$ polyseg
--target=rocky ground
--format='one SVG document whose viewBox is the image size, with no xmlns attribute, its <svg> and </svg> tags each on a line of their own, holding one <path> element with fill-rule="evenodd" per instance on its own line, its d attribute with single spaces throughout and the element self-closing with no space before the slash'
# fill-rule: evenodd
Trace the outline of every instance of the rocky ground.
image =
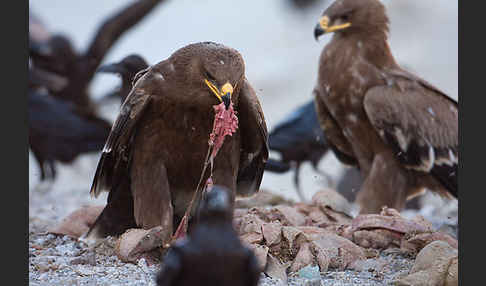
<svg viewBox="0 0 486 286">
<path fill-rule="evenodd" d="M 86 245 L 69 236 L 50 234 L 42 230 L 41 221 L 31 220 L 29 227 L 30 231 L 29 238 L 29 285 L 155 285 L 154 278 L 160 267 L 159 265 L 148 265 L 143 258 L 136 263 L 124 263 L 114 254 L 115 244 L 115 238 L 110 238 L 99 246 L 93 249 L 87 249 Z M 360 271 L 352 270 L 330 270 L 319 274 L 319 267 L 309 267 L 299 272 L 290 274 L 288 278 L 288 285 L 389 285 L 394 281 L 408 274 L 414 262 L 412 258 L 397 252 L 390 251 L 381 253 L 378 258 L 379 263 L 370 263 L 369 268 Z M 261 274 L 260 286 L 284 285 L 281 280 Z"/>
<path fill-rule="evenodd" d="M 122 262 L 114 253 L 115 238 L 109 239 L 95 249 L 86 250 L 85 246 L 73 238 L 41 232 L 35 233 L 31 232 L 29 238 L 29 277 L 30 285 L 155 285 L 154 278 L 159 269 L 158 265 L 148 265 L 144 259 L 139 260 L 137 264 Z M 380 255 L 381 264 L 379 270 L 374 263 L 370 268 L 361 271 L 349 270 L 342 271 L 332 270 L 322 273 L 317 269 L 309 267 L 303 271 L 289 275 L 288 285 L 388 285 L 397 279 L 407 274 L 413 265 L 413 259 L 398 253 L 386 252 Z M 259 285 L 284 285 L 280 280 L 269 277 L 261 273 L 261 280 Z"/>
<path fill-rule="evenodd" d="M 453 244 L 458 242 L 453 239 L 457 234 L 457 201 L 446 201 L 430 194 L 421 201 L 426 205 L 420 210 L 405 210 L 400 215 L 393 213 L 371 218 L 347 216 L 354 206 L 341 198 L 333 199 L 335 193 L 329 189 L 331 195 L 315 196 L 309 204 L 297 204 L 266 192 L 260 198 L 240 201 L 235 216 L 235 227 L 239 232 L 243 241 L 251 247 L 258 247 L 257 256 L 265 270 L 261 275 L 260 285 L 415 285 L 404 282 L 416 263 L 417 251 L 434 240 L 443 240 Z M 124 262 L 116 255 L 116 238 L 110 238 L 94 248 L 89 247 L 71 236 L 50 233 L 69 214 L 61 205 L 74 205 L 79 200 L 78 207 L 89 204 L 84 197 L 73 194 L 57 195 L 55 199 L 51 193 L 31 189 L 31 199 L 29 229 L 29 280 L 31 285 L 154 285 L 154 278 L 160 266 L 156 264 L 150 265 L 143 258 L 131 263 Z M 421 246 L 413 246 L 414 252 L 405 243 L 418 240 L 409 237 L 420 233 L 423 225 L 429 228 L 424 234 L 434 233 L 433 238 L 419 239 Z M 337 245 L 323 245 L 317 239 L 323 235 L 331 235 L 340 239 Z M 302 236 L 294 235 L 294 243 L 289 238 L 289 230 L 301 232 Z M 342 245 L 345 255 L 328 252 L 335 248 L 340 250 Z M 325 256 L 319 256 L 319 247 L 328 248 Z M 103 198 L 95 201 L 89 205 L 103 205 Z M 436 237 L 437 229 L 441 235 L 449 234 L 445 239 Z M 398 227 L 390 231 L 389 220 Z M 288 243 L 293 244 L 293 253 L 288 251 Z M 312 250 L 306 255 L 303 245 Z M 49 204 L 55 200 L 57 208 Z M 347 255 L 355 250 L 359 254 Z M 421 224 L 420 220 L 425 218 L 426 222 Z M 89 208 L 96 212 L 98 208 Z"/>
</svg>

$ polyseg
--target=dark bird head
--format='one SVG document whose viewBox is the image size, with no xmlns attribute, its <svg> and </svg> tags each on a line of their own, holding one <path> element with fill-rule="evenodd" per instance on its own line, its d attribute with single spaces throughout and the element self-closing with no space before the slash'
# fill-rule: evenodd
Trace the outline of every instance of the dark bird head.
<svg viewBox="0 0 486 286">
<path fill-rule="evenodd" d="M 337 0 L 324 11 L 314 30 L 314 36 L 316 40 L 322 35 L 328 33 L 350 34 L 357 33 L 371 36 L 377 33 L 387 35 L 388 31 L 388 25 L 389 21 L 386 15 L 384 5 L 378 0 Z"/>
<path fill-rule="evenodd" d="M 223 102 L 228 109 L 231 101 L 238 100 L 234 96 L 238 94 L 236 91 L 239 83 L 243 80 L 245 69 L 243 59 L 239 52 L 223 45 L 211 42 L 204 42 L 189 45 L 176 52 L 172 57 L 178 57 L 174 61 L 174 68 L 178 70 L 178 66 L 186 71 L 187 77 L 186 81 L 195 83 L 214 96 L 220 103 Z M 213 98 L 210 102 L 214 102 Z"/>
<path fill-rule="evenodd" d="M 35 41 L 33 38 L 29 37 L 29 56 L 36 57 L 48 57 L 52 55 L 52 51 L 50 47 L 46 43 Z"/>
<path fill-rule="evenodd" d="M 133 54 L 123 58 L 121 62 L 101 66 L 97 71 L 99 72 L 119 74 L 123 80 L 131 82 L 137 72 L 141 70 L 146 69 L 148 66 L 147 62 L 140 56 L 135 54 Z"/>
<path fill-rule="evenodd" d="M 74 63 L 76 59 L 76 53 L 70 41 L 67 37 L 60 35 L 53 35 L 46 43 L 36 44 L 38 45 L 32 44 L 30 46 L 30 51 L 34 64 L 39 67 L 49 71 L 62 74 L 66 74 L 68 70 L 70 65 Z"/>
<path fill-rule="evenodd" d="M 198 216 L 198 221 L 205 221 L 217 218 L 219 220 L 231 221 L 233 216 L 233 206 L 231 192 L 230 190 L 222 186 L 214 185 L 210 190 L 204 193 L 201 201 L 199 205 Z"/>
</svg>

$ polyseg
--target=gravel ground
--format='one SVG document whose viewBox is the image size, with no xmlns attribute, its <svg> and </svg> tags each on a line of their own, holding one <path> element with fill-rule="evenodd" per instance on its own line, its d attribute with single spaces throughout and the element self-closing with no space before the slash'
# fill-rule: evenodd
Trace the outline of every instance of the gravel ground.
<svg viewBox="0 0 486 286">
<path fill-rule="evenodd" d="M 144 259 L 139 260 L 138 264 L 124 263 L 114 254 L 115 239 L 109 238 L 95 249 L 90 249 L 81 242 L 67 236 L 49 234 L 47 230 L 57 224 L 68 212 L 63 208 L 46 207 L 51 202 L 55 201 L 58 206 L 62 205 L 74 207 L 76 200 L 84 203 L 89 200 L 73 192 L 65 191 L 55 197 L 56 191 L 44 193 L 35 190 L 31 195 L 31 200 L 38 204 L 44 203 L 44 207 L 31 205 L 29 224 L 29 277 L 30 285 L 155 285 L 154 278 L 159 268 L 159 264 L 148 266 Z M 360 271 L 349 270 L 343 271 L 332 269 L 324 273 L 317 274 L 293 273 L 289 275 L 288 285 L 389 285 L 395 280 L 407 274 L 413 265 L 413 258 L 404 256 L 400 253 L 388 250 L 383 252 L 376 258 L 370 260 L 370 267 Z M 446 228 L 455 236 L 457 232 L 457 201 L 448 202 L 431 195 L 426 195 L 422 201 L 428 204 L 419 211 L 413 210 L 405 210 L 401 214 L 411 217 L 421 214 L 434 224 L 435 228 Z M 285 285 L 279 280 L 275 280 L 262 274 L 260 286 Z"/>
<path fill-rule="evenodd" d="M 82 243 L 67 236 L 62 236 L 41 232 L 38 224 L 42 223 L 38 220 L 30 222 L 29 247 L 29 277 L 30 285 L 155 285 L 154 278 L 159 269 L 159 265 L 148 265 L 144 259 L 140 259 L 137 264 L 121 262 L 114 253 L 115 239 L 111 237 L 94 249 L 89 249 Z M 413 258 L 405 257 L 398 253 L 382 253 L 379 257 L 386 266 L 379 270 L 372 268 L 362 271 L 339 271 L 331 270 L 320 274 L 320 279 L 316 277 L 309 279 L 304 274 L 296 273 L 289 276 L 288 285 L 389 285 L 396 279 L 407 274 L 413 264 Z M 275 280 L 262 274 L 259 285 L 265 286 L 276 285 L 284 285 L 281 280 Z"/>
</svg>

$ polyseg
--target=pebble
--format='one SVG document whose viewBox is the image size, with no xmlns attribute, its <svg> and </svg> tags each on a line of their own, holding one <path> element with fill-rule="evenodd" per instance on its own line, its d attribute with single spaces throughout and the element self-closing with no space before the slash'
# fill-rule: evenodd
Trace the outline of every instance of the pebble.
<svg viewBox="0 0 486 286">
<path fill-rule="evenodd" d="M 300 269 L 298 273 L 300 278 L 313 279 L 320 279 L 320 275 L 319 268 L 318 266 L 313 266 L 309 265 Z"/>
</svg>

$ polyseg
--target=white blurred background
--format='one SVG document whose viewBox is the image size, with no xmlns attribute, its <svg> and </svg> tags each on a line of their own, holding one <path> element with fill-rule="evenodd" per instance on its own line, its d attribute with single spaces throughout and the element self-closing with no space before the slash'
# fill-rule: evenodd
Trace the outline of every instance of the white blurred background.
<svg viewBox="0 0 486 286">
<path fill-rule="evenodd" d="M 311 93 L 317 77 L 317 62 L 321 51 L 331 36 L 323 36 L 317 43 L 313 37 L 313 30 L 318 18 L 331 1 L 321 0 L 304 10 L 298 9 L 289 4 L 289 0 L 257 0 L 235 1 L 211 0 L 180 0 L 163 2 L 143 20 L 121 38 L 107 55 L 104 63 L 117 62 L 130 53 L 140 53 L 152 65 L 168 57 L 174 51 L 190 43 L 202 41 L 216 41 L 235 48 L 243 55 L 246 66 L 246 75 L 257 92 L 263 107 L 269 130 L 295 108 L 311 99 Z M 391 21 L 390 43 L 394 56 L 401 65 L 437 86 L 453 98 L 458 99 L 458 1 L 442 0 L 390 0 L 384 1 Z M 33 157 L 29 154 L 30 211 L 48 216 L 62 216 L 83 204 L 105 203 L 106 195 L 94 200 L 89 197 L 89 189 L 100 153 L 82 155 L 70 165 L 57 164 L 58 177 L 47 194 L 33 190 L 39 183 L 39 169 Z M 77 1 L 53 0 L 47 1 L 29 0 L 30 10 L 41 19 L 51 32 L 67 34 L 77 49 L 83 52 L 92 39 L 96 30 L 105 18 L 131 2 L 127 0 Z M 261 188 L 298 200 L 292 181 L 292 172 L 282 175 L 265 172 Z M 313 171 L 308 163 L 301 167 L 301 185 L 308 199 L 320 188 L 326 185 L 326 181 Z M 113 75 L 97 74 L 91 88 L 93 98 L 99 98 L 119 84 L 119 79 Z M 329 153 L 321 162 L 319 167 L 333 176 L 337 181 L 342 172 L 342 165 Z M 113 120 L 117 114 L 118 105 L 100 109 L 104 116 Z"/>
</svg>

